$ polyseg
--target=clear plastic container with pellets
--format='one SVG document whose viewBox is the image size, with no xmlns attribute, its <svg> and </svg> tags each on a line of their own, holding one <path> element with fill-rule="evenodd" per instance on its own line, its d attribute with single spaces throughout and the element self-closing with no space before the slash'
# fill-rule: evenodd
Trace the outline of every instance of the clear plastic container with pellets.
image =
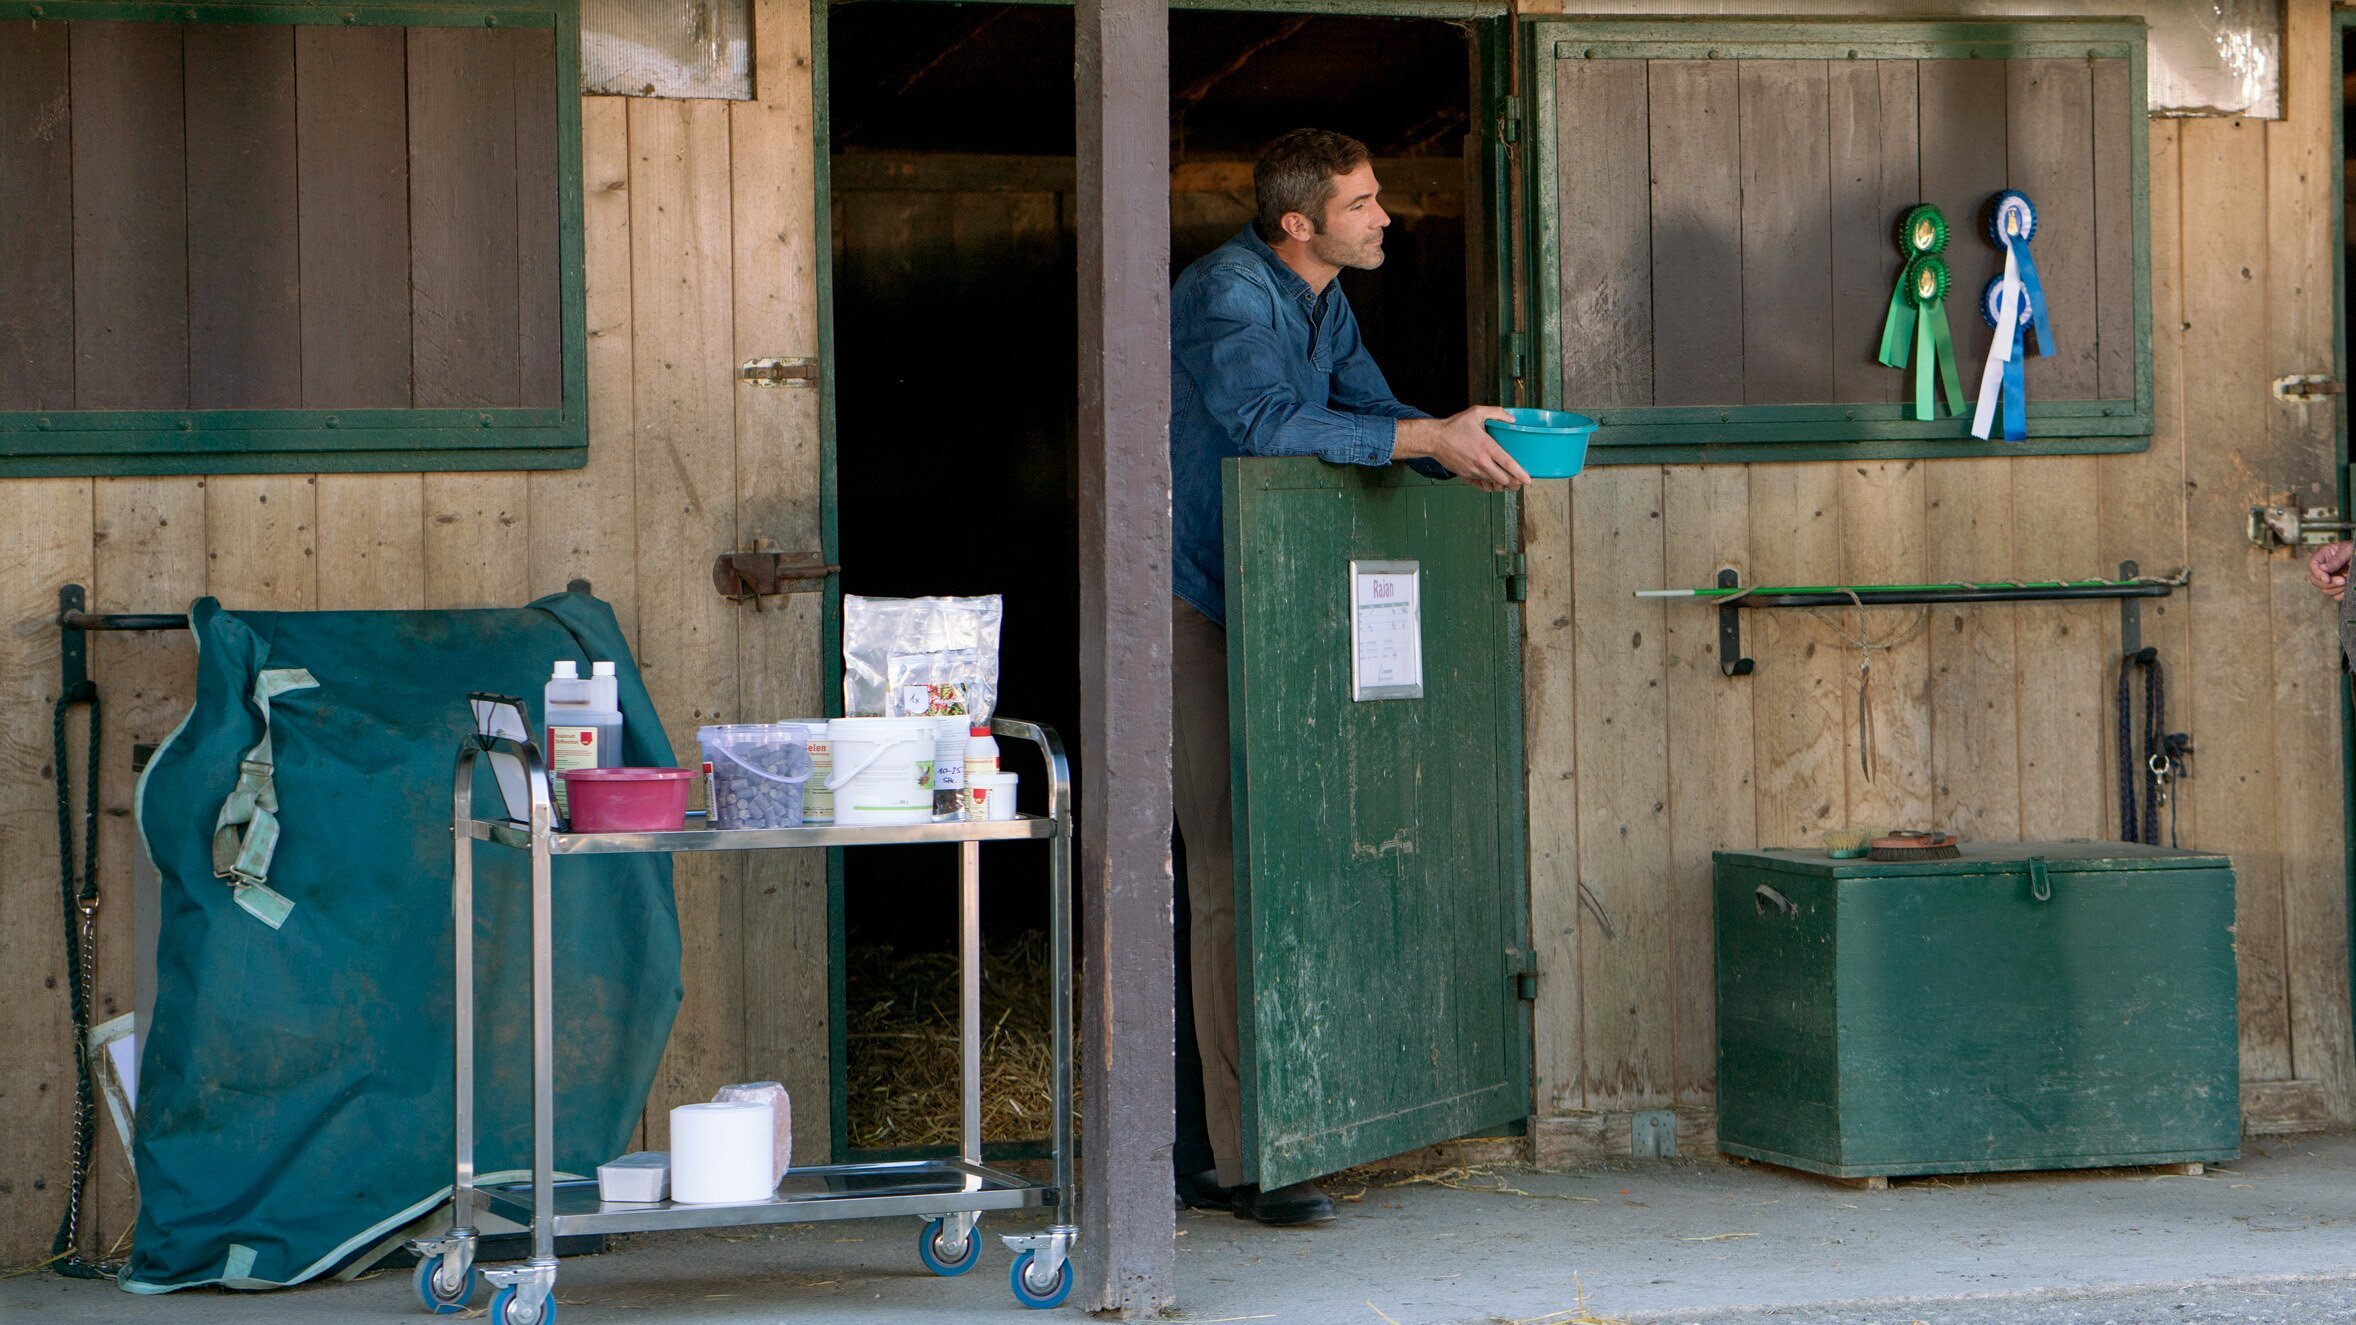
<svg viewBox="0 0 2356 1325">
<path fill-rule="evenodd" d="M 805 730 L 799 723 L 711 725 L 698 730 L 698 740 L 710 772 L 710 825 L 716 829 L 781 828 L 802 826 L 805 788 L 813 768 Z"/>
</svg>

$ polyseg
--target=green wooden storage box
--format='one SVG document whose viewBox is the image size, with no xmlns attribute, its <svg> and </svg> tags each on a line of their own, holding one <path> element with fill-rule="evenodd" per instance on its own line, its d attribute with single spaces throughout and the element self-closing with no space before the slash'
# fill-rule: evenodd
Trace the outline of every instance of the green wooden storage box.
<svg viewBox="0 0 2356 1325">
<path fill-rule="evenodd" d="M 2220 1161 L 2237 1158 L 2240 1132 L 2233 877 L 2227 858 L 2114 843 L 2059 842 L 1967 847 L 1959 860 L 1888 863 L 1831 860 L 1818 850 L 1724 851 L 1715 854 L 1719 1144 L 1726 1153 L 1834 1176 L 1857 1177 Z"/>
</svg>

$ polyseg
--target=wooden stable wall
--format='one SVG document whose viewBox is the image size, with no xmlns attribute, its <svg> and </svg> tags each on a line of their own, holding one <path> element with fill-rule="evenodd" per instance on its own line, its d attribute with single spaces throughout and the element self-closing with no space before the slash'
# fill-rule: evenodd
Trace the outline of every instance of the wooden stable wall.
<svg viewBox="0 0 2356 1325">
<path fill-rule="evenodd" d="M 1752 677 L 1720 676 L 1713 611 L 1631 598 L 1634 588 L 1707 584 L 1727 564 L 1755 583 L 1875 582 L 2097 575 L 2133 558 L 2150 574 L 2191 566 L 2193 586 L 2146 609 L 2143 632 L 2167 666 L 2170 725 L 2194 736 L 2193 778 L 2180 792 L 2183 845 L 2231 854 L 2237 870 L 2243 1080 L 2248 1127 L 2265 1132 L 2356 1120 L 2334 613 L 2306 583 L 2301 559 L 2253 549 L 2242 529 L 2253 504 L 2334 504 L 2335 405 L 2274 399 L 2273 378 L 2333 371 L 2332 27 L 2327 0 L 2288 5 L 2284 120 L 2154 119 L 2150 136 L 2157 425 L 2149 452 L 2120 456 L 1596 469 L 1569 485 L 1541 485 L 1524 507 L 1531 582 L 1526 656 L 1533 925 L 1544 973 L 1536 1017 L 1540 1158 L 1629 1152 L 1631 1111 L 1676 1109 L 1685 1153 L 1708 1153 L 1714 1069 L 1710 851 L 1723 846 L 1812 845 L 1823 828 L 1940 825 L 1977 841 L 2115 836 L 2113 704 L 2120 617 L 2113 603 L 1747 615 Z M 1872 660 L 1873 777 L 1859 768 L 1858 652 L 1842 639 L 1896 639 Z"/>
<path fill-rule="evenodd" d="M 814 596 L 771 601 L 760 614 L 722 601 L 711 588 L 710 560 L 759 531 L 791 551 L 819 546 L 818 393 L 735 384 L 734 365 L 750 357 L 818 354 L 809 13 L 806 0 L 756 0 L 759 102 L 584 99 L 590 442 L 586 470 L 526 475 L 322 476 L 0 481 L 0 873 L 0 1116 L 0 1266 L 45 1256 L 63 1206 L 74 1079 L 56 860 L 50 717 L 58 686 L 57 588 L 83 583 L 96 611 L 171 611 L 206 593 L 242 609 L 402 609 L 517 605 L 585 576 L 617 610 L 675 746 L 692 751 L 697 724 L 820 712 L 821 617 Z M 796 1153 L 803 1162 L 828 1153 L 825 881 L 821 862 L 798 854 L 682 861 L 677 874 L 687 994 L 647 1111 L 646 1144 L 660 1149 L 669 1108 L 734 1080 L 781 1078 L 799 1101 Z M 92 665 L 106 704 L 100 854 L 107 901 L 99 923 L 96 1019 L 127 1011 L 133 999 L 131 745 L 163 738 L 185 708 L 194 655 L 186 635 L 99 636 Z M 127 1166 L 103 1121 L 94 1245 L 102 1250 L 128 1228 Z M 385 936 L 430 952 L 438 936 Z"/>
</svg>

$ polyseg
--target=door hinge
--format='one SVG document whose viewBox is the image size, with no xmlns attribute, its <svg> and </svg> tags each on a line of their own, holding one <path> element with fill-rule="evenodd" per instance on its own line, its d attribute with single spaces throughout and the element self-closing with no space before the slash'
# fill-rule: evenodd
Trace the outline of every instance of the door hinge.
<svg viewBox="0 0 2356 1325">
<path fill-rule="evenodd" d="M 1502 140 L 1507 143 L 1518 143 L 1520 138 L 1521 120 L 1521 110 L 1520 97 L 1508 96 L 1501 100 L 1500 128 Z"/>
<path fill-rule="evenodd" d="M 1526 554 L 1518 553 L 1499 553 L 1499 573 L 1504 584 L 1506 601 L 1518 603 L 1527 601 L 1527 571 Z"/>
<path fill-rule="evenodd" d="M 2342 518 L 2339 509 L 2332 507 L 2304 507 L 2259 506 L 2251 508 L 2247 528 L 2248 537 L 2253 544 L 2264 550 L 2321 545 L 2347 538 L 2356 530 L 2356 524 Z"/>
<path fill-rule="evenodd" d="M 1537 997 L 1538 983 L 1541 973 L 1536 952 L 1531 948 L 1514 949 L 1509 955 L 1510 971 L 1516 998 L 1523 1001 L 1534 1001 Z"/>
<path fill-rule="evenodd" d="M 1509 370 L 1510 380 L 1519 381 L 1526 376 L 1526 335 L 1518 332 L 1507 332 L 1502 337 L 1502 351 Z"/>
</svg>

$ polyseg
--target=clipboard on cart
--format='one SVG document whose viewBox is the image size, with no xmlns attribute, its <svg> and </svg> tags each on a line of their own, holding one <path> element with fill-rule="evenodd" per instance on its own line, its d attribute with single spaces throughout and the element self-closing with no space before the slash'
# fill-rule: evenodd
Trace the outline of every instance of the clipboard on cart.
<svg viewBox="0 0 2356 1325">
<path fill-rule="evenodd" d="M 467 696 L 477 736 L 487 738 L 504 737 L 520 743 L 530 742 L 530 730 L 521 698 L 474 691 Z M 531 804 L 528 774 L 522 759 L 512 752 L 486 747 L 486 752 L 497 780 L 508 821 L 518 825 L 529 825 Z"/>
</svg>

